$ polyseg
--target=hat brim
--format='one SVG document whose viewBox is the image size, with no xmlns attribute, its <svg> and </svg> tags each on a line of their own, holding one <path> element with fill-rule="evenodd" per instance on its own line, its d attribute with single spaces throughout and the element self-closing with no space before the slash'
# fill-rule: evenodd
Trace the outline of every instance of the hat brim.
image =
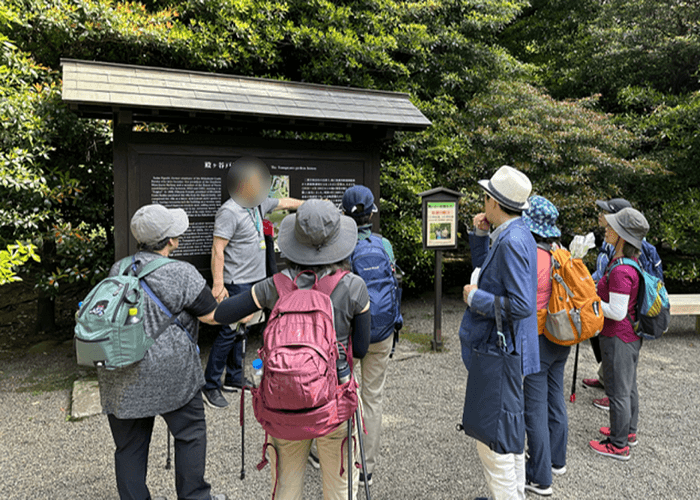
<svg viewBox="0 0 700 500">
<path fill-rule="evenodd" d="M 615 214 L 606 214 L 605 219 L 607 222 L 623 240 L 630 244 L 639 250 L 643 249 L 642 248 L 642 240 L 636 237 L 631 234 L 623 227 L 619 223 L 616 219 Z"/>
<path fill-rule="evenodd" d="M 364 216 L 369 215 L 373 213 L 377 213 L 379 211 L 377 206 L 373 203 L 371 207 L 365 210 L 361 213 L 354 213 L 347 209 L 341 202 L 340 208 L 344 214 L 355 218 Z"/>
<path fill-rule="evenodd" d="M 518 204 L 504 197 L 501 193 L 495 190 L 489 179 L 486 179 L 478 181 L 479 186 L 483 189 L 493 198 L 501 205 L 509 209 L 516 211 L 524 211 L 528 209 L 530 205 L 528 200 L 520 204 Z"/>
<path fill-rule="evenodd" d="M 557 238 L 561 237 L 561 230 L 556 226 L 538 224 L 531 218 L 527 214 L 523 214 L 522 219 L 531 232 L 545 238 Z"/>
<path fill-rule="evenodd" d="M 604 200 L 596 200 L 596 205 L 602 210 L 609 213 L 612 213 L 613 211 L 608 202 Z"/>
<path fill-rule="evenodd" d="M 341 215 L 339 234 L 334 243 L 317 249 L 300 243 L 295 239 L 295 226 L 297 214 L 290 214 L 284 218 L 280 226 L 278 240 L 280 250 L 284 257 L 297 264 L 317 266 L 334 264 L 348 258 L 353 252 L 357 243 L 357 225 L 351 217 Z"/>
</svg>

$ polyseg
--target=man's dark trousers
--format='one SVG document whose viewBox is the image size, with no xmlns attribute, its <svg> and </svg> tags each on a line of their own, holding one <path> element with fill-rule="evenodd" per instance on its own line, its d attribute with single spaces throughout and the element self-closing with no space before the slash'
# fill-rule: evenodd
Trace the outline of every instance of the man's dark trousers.
<svg viewBox="0 0 700 500">
<path fill-rule="evenodd" d="M 242 345 L 240 337 L 236 338 L 236 332 L 231 329 L 228 325 L 223 325 L 213 344 L 209 357 L 205 372 L 205 390 L 221 389 L 221 377 L 226 367 L 226 385 L 241 387 L 243 380 L 242 353 Z M 230 297 L 248 291 L 252 288 L 254 283 L 248 283 L 244 284 L 227 284 L 225 285 Z"/>
<path fill-rule="evenodd" d="M 201 390 L 183 407 L 162 415 L 174 438 L 176 488 L 179 500 L 210 500 L 210 485 L 204 480 L 206 451 L 206 424 Z M 119 419 L 109 413 L 108 419 L 116 446 L 115 457 L 115 468 L 118 492 L 121 500 L 146 500 L 151 498 L 146 482 L 148 454 L 155 417 L 132 419 Z"/>
</svg>

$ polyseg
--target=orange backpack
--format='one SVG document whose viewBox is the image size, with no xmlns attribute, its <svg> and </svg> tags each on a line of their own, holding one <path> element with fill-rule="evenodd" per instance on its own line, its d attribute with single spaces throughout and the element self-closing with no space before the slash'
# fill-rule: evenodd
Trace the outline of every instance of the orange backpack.
<svg viewBox="0 0 700 500">
<path fill-rule="evenodd" d="M 569 251 L 562 248 L 554 250 L 544 248 L 551 252 L 552 258 L 551 277 L 552 291 L 547 310 L 538 311 L 538 330 L 554 343 L 565 346 L 575 345 L 599 334 L 603 328 L 604 318 L 601 306 L 601 300 L 597 293 L 596 286 L 590 273 L 581 259 L 573 259 Z"/>
</svg>

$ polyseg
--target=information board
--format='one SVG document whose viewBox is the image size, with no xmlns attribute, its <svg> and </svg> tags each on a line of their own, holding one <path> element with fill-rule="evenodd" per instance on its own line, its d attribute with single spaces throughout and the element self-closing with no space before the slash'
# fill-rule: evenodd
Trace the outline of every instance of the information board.
<svg viewBox="0 0 700 500">
<path fill-rule="evenodd" d="M 180 240 L 180 246 L 173 256 L 190 262 L 207 275 L 210 265 L 215 213 L 229 197 L 226 187 L 226 176 L 230 167 L 238 158 L 248 155 L 258 156 L 268 165 L 272 178 L 270 196 L 278 198 L 290 197 L 302 199 L 320 198 L 329 200 L 339 207 L 346 189 L 356 184 L 365 184 L 378 193 L 378 175 L 368 175 L 370 156 L 364 151 L 300 151 L 270 148 L 263 150 L 201 146 L 167 146 L 156 144 L 130 144 L 128 158 L 128 212 L 124 218 L 128 220 L 141 205 L 152 203 L 159 203 L 169 208 L 182 208 L 189 215 L 190 227 Z M 278 227 L 286 212 L 276 212 L 267 217 Z M 135 251 L 136 242 L 129 236 L 129 253 Z M 115 226 L 115 235 L 118 239 L 120 231 Z"/>
<path fill-rule="evenodd" d="M 452 246 L 456 246 L 456 202 L 446 201 L 429 202 L 427 204 L 427 237 L 426 246 L 429 248 L 435 248 Z"/>
</svg>

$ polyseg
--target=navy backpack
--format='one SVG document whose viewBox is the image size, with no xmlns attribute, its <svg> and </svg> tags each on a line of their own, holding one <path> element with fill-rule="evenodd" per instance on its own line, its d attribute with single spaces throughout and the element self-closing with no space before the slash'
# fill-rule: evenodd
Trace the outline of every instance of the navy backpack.
<svg viewBox="0 0 700 500">
<path fill-rule="evenodd" d="M 371 343 L 381 342 L 390 336 L 397 327 L 401 328 L 403 321 L 400 308 L 401 292 L 395 272 L 395 267 L 384 247 L 381 236 L 372 233 L 369 238 L 358 241 L 357 245 L 351 257 L 353 272 L 363 279 L 368 289 L 370 300 L 371 326 Z"/>
<path fill-rule="evenodd" d="M 658 254 L 656 248 L 645 240 L 642 241 L 642 251 L 639 259 L 642 269 L 662 282 L 664 282 L 664 278 L 661 258 Z"/>
</svg>

